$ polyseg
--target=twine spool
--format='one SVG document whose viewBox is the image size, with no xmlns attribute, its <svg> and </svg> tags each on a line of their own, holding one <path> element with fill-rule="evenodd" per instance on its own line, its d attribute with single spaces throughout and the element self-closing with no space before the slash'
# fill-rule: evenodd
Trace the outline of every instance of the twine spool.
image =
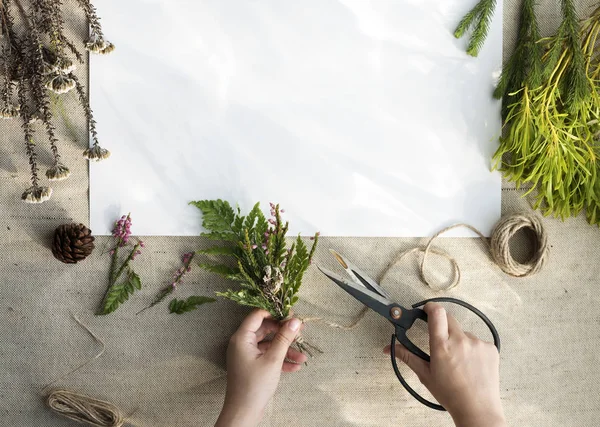
<svg viewBox="0 0 600 427">
<path fill-rule="evenodd" d="M 539 216 L 531 213 L 521 213 L 506 216 L 502 218 L 495 227 L 491 237 L 490 248 L 491 254 L 495 262 L 505 273 L 515 277 L 524 277 L 536 274 L 541 270 L 547 258 L 548 250 L 547 236 Z M 510 252 L 509 243 L 510 239 L 520 230 L 525 228 L 531 230 L 536 237 L 533 241 L 534 251 L 532 258 L 525 264 L 520 263 L 513 258 Z"/>
<path fill-rule="evenodd" d="M 108 402 L 100 400 L 84 395 L 60 389 L 51 392 L 47 398 L 46 403 L 51 410 L 65 417 L 83 424 L 100 427 L 121 427 L 125 422 L 124 417 L 116 406 Z"/>
</svg>

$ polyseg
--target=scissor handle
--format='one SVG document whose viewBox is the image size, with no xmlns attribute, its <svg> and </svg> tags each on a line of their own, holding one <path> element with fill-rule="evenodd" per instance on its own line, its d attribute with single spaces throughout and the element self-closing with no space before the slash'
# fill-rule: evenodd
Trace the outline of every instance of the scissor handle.
<svg viewBox="0 0 600 427">
<path fill-rule="evenodd" d="M 429 363 L 431 357 L 410 341 L 406 334 L 406 329 L 397 327 L 395 332 L 392 336 L 390 349 L 392 366 L 398 379 L 405 389 L 417 400 L 421 403 L 430 408 L 441 411 L 445 411 L 444 407 L 436 403 L 427 400 L 417 393 L 406 381 L 401 374 L 398 367 L 396 359 L 395 345 L 397 340 L 412 353 Z M 409 322 L 411 326 L 417 318 L 427 321 L 427 314 L 419 308 L 429 302 L 447 302 L 459 305 L 469 310 L 478 316 L 486 325 L 492 334 L 495 345 L 500 352 L 500 340 L 499 335 L 494 325 L 485 314 L 473 306 L 461 300 L 449 297 L 439 297 L 422 301 L 412 305 L 413 310 L 403 313 L 409 315 Z"/>
</svg>

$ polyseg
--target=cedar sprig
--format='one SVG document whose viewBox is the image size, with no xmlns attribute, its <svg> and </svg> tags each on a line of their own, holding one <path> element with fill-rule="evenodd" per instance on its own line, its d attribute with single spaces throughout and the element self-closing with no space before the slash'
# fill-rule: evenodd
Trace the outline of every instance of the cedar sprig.
<svg viewBox="0 0 600 427">
<path fill-rule="evenodd" d="M 472 29 L 470 40 L 466 50 L 469 55 L 477 57 L 487 37 L 495 10 L 496 4 L 496 0 L 480 0 L 460 21 L 454 33 L 455 38 L 462 38 L 468 31 Z"/>
<path fill-rule="evenodd" d="M 247 216 L 242 216 L 239 207 L 235 210 L 224 200 L 205 200 L 190 203 L 203 211 L 203 227 L 208 231 L 201 235 L 210 239 L 228 242 L 227 246 L 218 246 L 196 252 L 208 255 L 225 255 L 235 263 L 233 267 L 222 264 L 201 263 L 201 267 L 209 271 L 219 274 L 240 284 L 240 289 L 234 290 L 230 289 L 217 295 L 230 299 L 240 304 L 268 310 L 275 319 L 282 320 L 288 317 L 291 308 L 298 300 L 298 293 L 304 273 L 310 264 L 318 241 L 318 233 L 313 237 L 314 241 L 310 252 L 300 235 L 288 250 L 285 237 L 290 223 L 282 221 L 280 206 L 271 203 L 271 216 L 268 220 L 262 212 L 258 202 Z"/>
<path fill-rule="evenodd" d="M 141 254 L 141 249 L 145 247 L 144 241 L 131 242 L 131 227 L 132 223 L 130 214 L 121 217 L 115 224 L 112 235 L 115 239 L 115 246 L 108 252 L 111 256 L 111 265 L 109 275 L 109 284 L 101 303 L 97 313 L 99 315 L 106 315 L 111 313 L 118 309 L 120 305 L 127 301 L 132 294 L 137 290 L 141 290 L 142 286 L 141 278 L 134 271 L 131 264 L 137 256 Z M 120 250 L 125 250 L 126 256 L 124 260 L 120 260 Z M 117 283 L 123 276 L 126 278 L 123 282 Z"/>
<path fill-rule="evenodd" d="M 62 164 L 51 105 L 53 101 L 47 91 L 63 94 L 76 88 L 78 99 L 88 120 L 92 142 L 92 147 L 84 151 L 84 157 L 92 161 L 97 161 L 107 158 L 110 153 L 99 146 L 95 122 L 90 108 L 87 94 L 74 73 L 76 67 L 69 55 L 73 55 L 77 61 L 83 63 L 83 56 L 74 42 L 66 36 L 64 28 L 64 17 L 62 9 L 62 0 L 1 0 L 0 5 L 0 21 L 1 83 L 0 118 L 7 119 L 22 118 L 25 146 L 31 168 L 31 178 L 33 185 L 23 193 L 22 200 L 31 203 L 40 203 L 50 198 L 53 189 L 39 185 L 37 161 L 34 147 L 36 143 L 33 138 L 35 123 L 39 122 L 43 125 L 53 158 L 53 163 L 45 173 L 49 181 L 66 179 L 70 173 L 69 168 Z M 88 1 L 80 0 L 79 4 L 85 12 L 90 21 L 91 34 L 95 37 L 93 44 L 90 39 L 85 41 L 84 47 L 94 53 L 106 54 L 114 50 L 114 45 L 105 40 L 95 9 Z M 19 26 L 15 25 L 13 14 L 14 10 L 20 15 Z M 16 86 L 17 104 L 13 103 L 13 94 Z"/>
<path fill-rule="evenodd" d="M 201 305 L 208 303 L 216 302 L 216 299 L 208 297 L 202 296 L 191 296 L 184 300 L 173 299 L 169 305 L 169 309 L 170 313 L 177 314 L 183 314 L 197 309 Z"/>
</svg>

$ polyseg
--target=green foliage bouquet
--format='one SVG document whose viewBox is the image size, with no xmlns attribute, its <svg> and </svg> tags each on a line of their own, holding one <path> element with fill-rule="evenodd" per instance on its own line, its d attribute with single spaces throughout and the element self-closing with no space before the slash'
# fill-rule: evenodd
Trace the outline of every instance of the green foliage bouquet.
<svg viewBox="0 0 600 427">
<path fill-rule="evenodd" d="M 317 244 L 319 233 L 312 237 L 313 243 L 310 251 L 299 235 L 288 249 L 285 237 L 290 223 L 282 221 L 281 214 L 285 212 L 277 205 L 271 203 L 271 217 L 267 220 L 257 202 L 247 216 L 242 216 L 239 207 L 234 210 L 226 200 L 204 200 L 190 203 L 202 211 L 203 217 L 202 225 L 207 232 L 201 235 L 213 240 L 224 241 L 223 245 L 197 251 L 202 254 L 213 254 L 226 256 L 233 261 L 234 267 L 222 264 L 200 263 L 201 267 L 239 283 L 240 287 L 236 290 L 231 289 L 217 294 L 243 305 L 264 309 L 269 312 L 276 320 L 283 320 L 289 316 L 291 307 L 297 302 L 299 289 L 305 272 L 311 263 Z"/>
</svg>

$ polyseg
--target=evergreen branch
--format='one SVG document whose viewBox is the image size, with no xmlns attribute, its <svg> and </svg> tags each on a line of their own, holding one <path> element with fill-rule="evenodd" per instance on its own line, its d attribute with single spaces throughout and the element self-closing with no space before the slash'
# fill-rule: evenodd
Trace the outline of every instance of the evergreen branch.
<svg viewBox="0 0 600 427">
<path fill-rule="evenodd" d="M 200 296 L 191 296 L 184 300 L 180 300 L 174 299 L 170 302 L 169 307 L 170 313 L 179 314 L 183 314 L 190 311 L 196 310 L 199 306 L 207 303 L 211 303 L 216 301 L 216 299 L 208 297 Z"/>
<path fill-rule="evenodd" d="M 459 23 L 454 33 L 455 38 L 461 38 L 470 28 L 474 27 L 467 49 L 467 54 L 477 57 L 486 40 L 495 10 L 496 4 L 496 0 L 480 0 L 462 19 Z"/>
</svg>

